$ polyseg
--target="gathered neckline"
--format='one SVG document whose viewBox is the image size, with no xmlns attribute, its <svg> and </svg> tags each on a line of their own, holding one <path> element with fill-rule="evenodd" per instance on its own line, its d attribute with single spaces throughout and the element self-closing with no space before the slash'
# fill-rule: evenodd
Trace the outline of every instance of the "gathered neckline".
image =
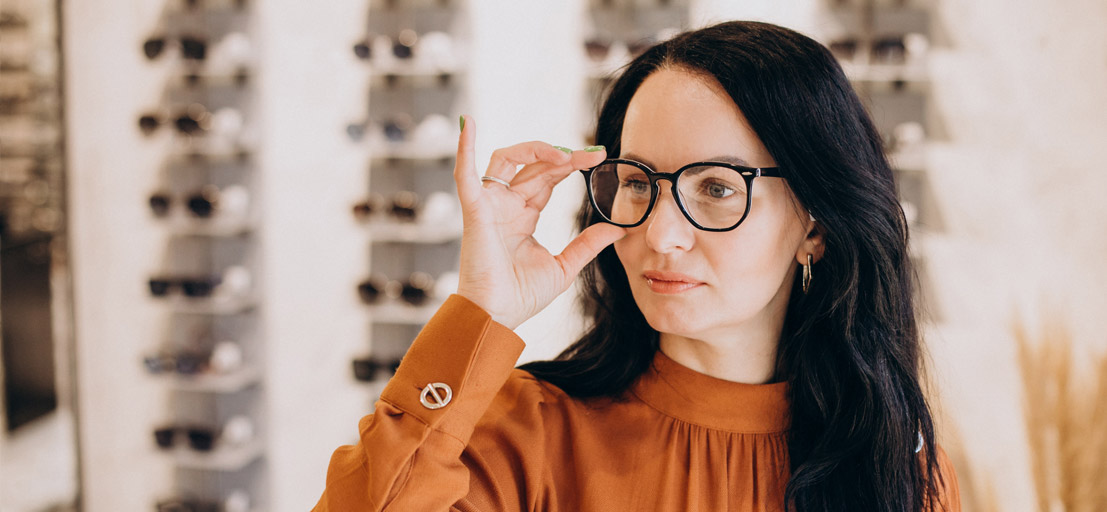
<svg viewBox="0 0 1107 512">
<path fill-rule="evenodd" d="M 710 428 L 740 433 L 777 433 L 787 431 L 790 421 L 789 382 L 753 384 L 725 380 L 700 373 L 677 362 L 658 349 L 651 365 L 635 382 L 631 388 L 632 393 L 644 402 L 663 413 L 681 421 Z"/>
</svg>

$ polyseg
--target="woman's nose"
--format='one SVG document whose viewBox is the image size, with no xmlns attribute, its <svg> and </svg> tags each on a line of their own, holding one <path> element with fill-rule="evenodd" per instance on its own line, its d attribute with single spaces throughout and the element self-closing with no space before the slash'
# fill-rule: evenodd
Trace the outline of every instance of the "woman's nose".
<svg viewBox="0 0 1107 512">
<path fill-rule="evenodd" d="M 646 221 L 646 235 L 647 245 L 653 250 L 660 253 L 666 253 L 679 250 L 685 251 L 690 249 L 694 242 L 695 236 L 694 232 L 696 228 L 685 218 L 668 187 L 663 185 L 652 211 Z"/>
</svg>

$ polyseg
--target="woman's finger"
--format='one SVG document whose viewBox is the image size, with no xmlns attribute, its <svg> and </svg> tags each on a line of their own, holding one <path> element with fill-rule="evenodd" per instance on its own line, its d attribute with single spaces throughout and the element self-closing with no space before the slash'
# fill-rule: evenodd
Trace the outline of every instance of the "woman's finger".
<svg viewBox="0 0 1107 512">
<path fill-rule="evenodd" d="M 603 146 L 590 146 L 587 149 L 574 151 L 572 154 L 570 163 L 574 169 L 585 169 L 590 168 L 599 164 L 607 157 L 606 148 Z"/>
<path fill-rule="evenodd" d="M 572 159 L 569 155 L 547 143 L 539 141 L 530 141 L 495 150 L 492 154 L 486 175 L 496 177 L 511 182 L 515 176 L 519 165 L 526 165 L 538 162 L 546 162 L 559 165 L 567 163 Z"/>
<path fill-rule="evenodd" d="M 480 199 L 481 185 L 479 178 L 476 172 L 474 150 L 475 142 L 475 125 L 472 119 L 463 115 L 461 119 L 462 125 L 458 143 L 458 149 L 455 161 L 454 178 L 457 186 L 459 199 L 463 207 L 463 211 L 466 211 Z"/>
<path fill-rule="evenodd" d="M 573 152 L 571 161 L 566 165 L 538 167 L 543 164 L 534 164 L 523 169 L 512 182 L 512 190 L 524 197 L 528 204 L 542 210 L 552 194 L 553 188 L 566 178 L 581 169 L 593 167 L 603 161 L 606 154 L 603 150 L 593 151 L 581 151 Z"/>
<path fill-rule="evenodd" d="M 598 223 L 588 227 L 568 244 L 561 253 L 555 257 L 563 271 L 566 282 L 572 281 L 586 264 L 594 258 L 607 246 L 622 238 L 626 232 L 624 228 L 605 223 Z"/>
</svg>

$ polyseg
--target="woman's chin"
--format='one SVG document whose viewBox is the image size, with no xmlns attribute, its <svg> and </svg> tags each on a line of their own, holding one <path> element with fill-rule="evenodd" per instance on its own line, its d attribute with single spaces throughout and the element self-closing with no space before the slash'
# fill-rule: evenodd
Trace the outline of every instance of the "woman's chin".
<svg viewBox="0 0 1107 512">
<path fill-rule="evenodd" d="M 695 311 L 687 311 L 682 308 L 666 307 L 659 308 L 654 307 L 643 310 L 643 314 L 651 327 L 658 332 L 686 336 L 699 330 Z"/>
</svg>

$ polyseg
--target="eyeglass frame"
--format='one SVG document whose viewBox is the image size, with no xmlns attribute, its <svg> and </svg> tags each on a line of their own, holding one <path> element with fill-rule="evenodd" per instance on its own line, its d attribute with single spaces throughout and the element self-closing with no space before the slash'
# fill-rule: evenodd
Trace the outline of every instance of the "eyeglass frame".
<svg viewBox="0 0 1107 512">
<path fill-rule="evenodd" d="M 697 229 L 712 232 L 726 232 L 737 228 L 749 215 L 752 205 L 752 184 L 754 179 L 761 176 L 784 178 L 779 167 L 748 167 L 728 162 L 712 161 L 701 161 L 688 164 L 671 173 L 664 173 L 656 171 L 645 164 L 634 160 L 615 158 L 607 159 L 592 168 L 578 170 L 585 176 L 587 191 L 591 205 L 605 222 L 621 227 L 628 228 L 639 226 L 649 218 L 660 194 L 660 188 L 657 182 L 663 179 L 669 181 L 674 199 L 683 216 Z M 732 226 L 727 228 L 707 228 L 698 223 L 689 213 L 680 197 L 677 185 L 679 178 L 687 169 L 705 166 L 725 167 L 736 171 L 743 177 L 747 189 L 744 215 Z M 633 224 L 616 223 L 607 217 L 597 203 L 593 193 L 591 177 L 594 170 L 607 164 L 629 164 L 643 170 L 650 182 L 651 198 L 642 218 Z"/>
</svg>

